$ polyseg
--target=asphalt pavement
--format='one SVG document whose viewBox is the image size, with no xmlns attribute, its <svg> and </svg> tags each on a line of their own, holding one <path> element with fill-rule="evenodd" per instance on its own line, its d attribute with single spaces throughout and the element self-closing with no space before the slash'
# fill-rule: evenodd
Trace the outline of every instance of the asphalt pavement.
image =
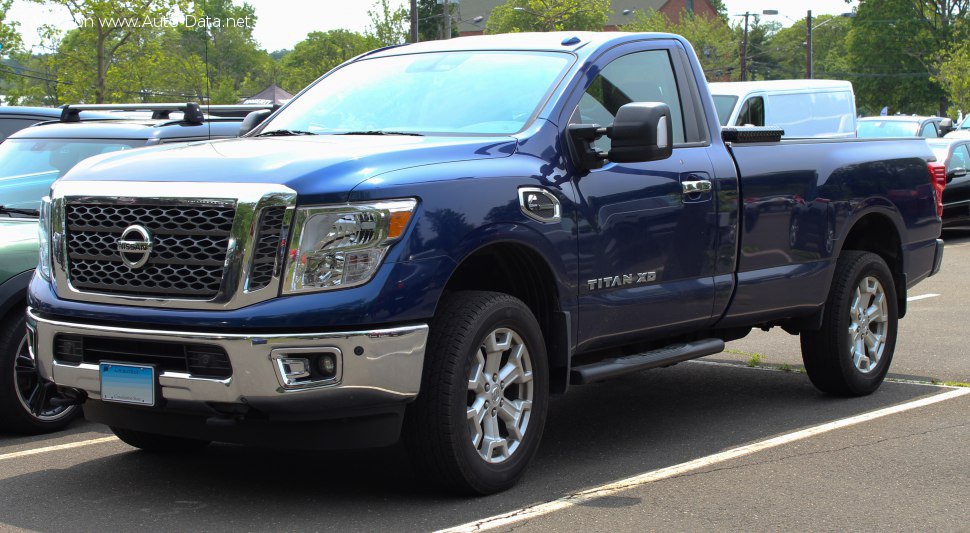
<svg viewBox="0 0 970 533">
<path fill-rule="evenodd" d="M 970 395 L 949 398 L 953 389 L 925 384 L 931 380 L 970 381 L 962 332 L 970 259 L 970 231 L 945 234 L 948 241 L 942 273 L 916 287 L 909 295 L 941 294 L 911 302 L 909 315 L 903 320 L 891 380 L 867 398 L 837 399 L 817 393 L 800 369 L 796 338 L 774 329 L 730 344 L 731 353 L 582 387 L 554 400 L 539 454 L 521 484 L 504 493 L 484 498 L 457 498 L 423 484 L 400 447 L 367 451 L 307 453 L 216 445 L 186 456 L 157 456 L 137 451 L 112 438 L 104 426 L 81 421 L 58 435 L 26 438 L 0 435 L 0 529 L 44 531 L 196 530 L 201 531 L 431 531 L 469 524 L 509 529 L 616 531 L 669 530 L 841 530 L 970 530 L 970 454 L 967 450 Z M 747 366 L 755 352 L 762 355 L 758 364 L 787 365 L 791 372 Z M 577 493 L 600 488 L 603 496 L 576 498 Z M 625 486 L 614 482 L 637 476 L 648 480 Z M 511 513 L 515 516 L 502 522 L 488 519 Z M 529 507 L 543 511 L 532 515 L 518 513 Z"/>
</svg>

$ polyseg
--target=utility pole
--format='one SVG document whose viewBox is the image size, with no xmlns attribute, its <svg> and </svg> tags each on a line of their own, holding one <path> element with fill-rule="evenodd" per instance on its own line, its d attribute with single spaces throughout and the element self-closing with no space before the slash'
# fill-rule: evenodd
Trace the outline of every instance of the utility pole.
<svg viewBox="0 0 970 533">
<path fill-rule="evenodd" d="M 743 14 L 744 18 L 744 25 L 741 55 L 741 62 L 740 66 L 741 70 L 741 81 L 746 81 L 747 59 L 748 37 L 748 22 L 750 14 L 748 11 Z"/>
<path fill-rule="evenodd" d="M 417 0 L 410 0 L 410 39 L 412 43 L 418 43 L 418 21 Z"/>
<path fill-rule="evenodd" d="M 806 67 L 807 79 L 813 79 L 813 22 L 812 11 L 808 9 L 806 20 L 807 33 L 806 44 L 806 49 L 807 53 L 806 60 Z"/>
<path fill-rule="evenodd" d="M 452 34 L 452 29 L 451 27 L 452 23 L 450 11 L 449 0 L 443 0 L 443 6 L 444 28 L 444 39 L 450 39 Z"/>
</svg>

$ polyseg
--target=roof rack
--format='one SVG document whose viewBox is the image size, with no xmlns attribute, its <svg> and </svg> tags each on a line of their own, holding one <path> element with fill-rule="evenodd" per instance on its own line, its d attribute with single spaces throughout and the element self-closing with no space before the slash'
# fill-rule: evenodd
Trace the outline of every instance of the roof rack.
<svg viewBox="0 0 970 533">
<path fill-rule="evenodd" d="M 202 111 L 211 116 L 222 117 L 245 117 L 249 113 L 254 111 L 267 110 L 275 111 L 281 106 L 278 104 L 237 104 L 233 105 L 201 105 Z"/>
<path fill-rule="evenodd" d="M 198 103 L 188 103 L 130 104 L 78 104 L 61 106 L 61 122 L 80 122 L 80 112 L 85 111 L 152 111 L 152 119 L 167 119 L 172 111 L 179 111 L 183 113 L 183 121 L 199 124 L 204 123 L 204 116 Z"/>
</svg>

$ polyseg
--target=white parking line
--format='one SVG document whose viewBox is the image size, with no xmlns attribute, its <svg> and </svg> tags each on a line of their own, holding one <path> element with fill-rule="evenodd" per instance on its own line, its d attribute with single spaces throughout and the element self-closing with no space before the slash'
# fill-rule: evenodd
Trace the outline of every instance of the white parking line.
<svg viewBox="0 0 970 533">
<path fill-rule="evenodd" d="M 909 302 L 931 298 L 940 296 L 940 294 L 932 293 L 927 293 L 929 294 L 925 294 L 916 296 L 908 297 L 907 300 Z"/>
<path fill-rule="evenodd" d="M 956 388 L 944 393 L 808 428 L 672 466 L 656 470 L 574 493 L 553 501 L 542 503 L 446 529 L 438 532 L 467 532 L 488 530 L 506 526 L 555 512 L 650 483 L 680 475 L 719 463 L 760 452 L 772 448 L 832 431 L 840 429 L 970 394 L 970 388 Z"/>
<path fill-rule="evenodd" d="M 112 436 L 110 437 L 105 437 L 52 446 L 9 453 L 0 455 L 0 461 L 50 452 L 58 451 L 81 447 L 110 442 L 118 442 L 117 437 Z"/>
</svg>

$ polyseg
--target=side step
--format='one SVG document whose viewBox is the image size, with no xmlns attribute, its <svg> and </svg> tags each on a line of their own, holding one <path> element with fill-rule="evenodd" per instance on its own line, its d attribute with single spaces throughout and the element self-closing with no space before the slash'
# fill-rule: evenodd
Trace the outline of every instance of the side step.
<svg viewBox="0 0 970 533">
<path fill-rule="evenodd" d="M 665 366 L 684 361 L 722 352 L 726 346 L 722 339 L 710 338 L 687 343 L 673 345 L 640 354 L 608 359 L 599 362 L 572 368 L 570 378 L 570 384 L 586 384 L 605 380 L 634 372 Z"/>
</svg>

